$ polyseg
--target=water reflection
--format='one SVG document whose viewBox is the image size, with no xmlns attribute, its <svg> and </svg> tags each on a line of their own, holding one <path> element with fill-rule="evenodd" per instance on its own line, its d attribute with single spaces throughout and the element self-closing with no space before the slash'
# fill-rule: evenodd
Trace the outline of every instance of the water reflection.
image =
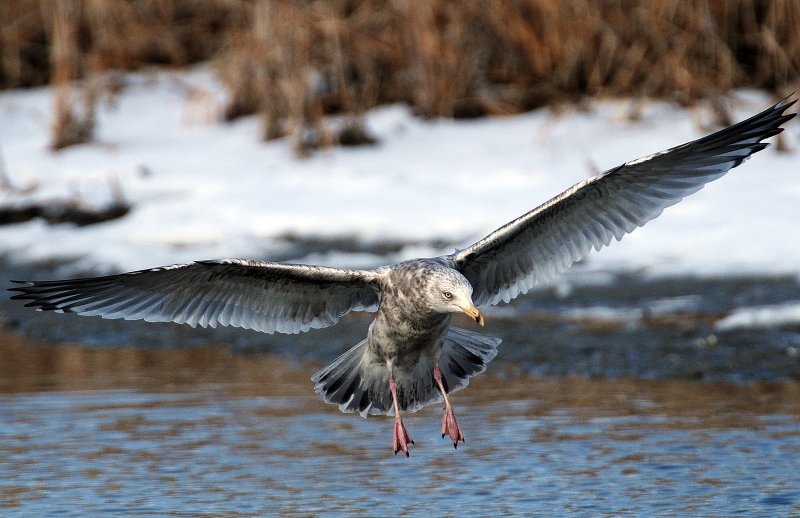
<svg viewBox="0 0 800 518">
<path fill-rule="evenodd" d="M 582 378 L 542 378 L 514 375 L 511 366 L 500 363 L 453 398 L 468 442 L 455 451 L 439 436 L 440 408 L 431 407 L 408 417 L 406 424 L 417 443 L 409 460 L 390 454 L 391 421 L 381 418 L 364 419 L 340 413 L 314 396 L 309 376 L 318 365 L 278 356 L 233 354 L 224 345 L 182 349 L 99 348 L 36 345 L 15 336 L 1 336 L 0 351 L 0 514 L 193 514 L 258 516 L 266 514 L 410 514 L 465 515 L 554 513 L 603 514 L 792 514 L 800 512 L 800 384 L 791 382 L 741 386 L 677 381 L 597 380 Z"/>
</svg>

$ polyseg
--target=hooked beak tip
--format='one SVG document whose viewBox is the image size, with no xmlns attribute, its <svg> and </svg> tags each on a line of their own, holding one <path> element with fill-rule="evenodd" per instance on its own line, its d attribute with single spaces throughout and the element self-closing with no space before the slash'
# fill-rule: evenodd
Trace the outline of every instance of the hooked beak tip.
<svg viewBox="0 0 800 518">
<path fill-rule="evenodd" d="M 484 326 L 484 317 L 480 311 L 472 304 L 469 308 L 463 309 L 463 312 L 469 316 L 473 320 L 481 326 Z"/>
</svg>

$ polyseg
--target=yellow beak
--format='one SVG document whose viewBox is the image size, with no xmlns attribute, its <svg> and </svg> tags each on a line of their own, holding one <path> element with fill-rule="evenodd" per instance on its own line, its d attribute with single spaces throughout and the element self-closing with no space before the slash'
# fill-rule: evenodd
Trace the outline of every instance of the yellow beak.
<svg viewBox="0 0 800 518">
<path fill-rule="evenodd" d="M 461 308 L 463 312 L 481 326 L 484 326 L 484 318 L 480 311 L 473 305 L 475 304 L 471 304 L 466 308 Z"/>
</svg>

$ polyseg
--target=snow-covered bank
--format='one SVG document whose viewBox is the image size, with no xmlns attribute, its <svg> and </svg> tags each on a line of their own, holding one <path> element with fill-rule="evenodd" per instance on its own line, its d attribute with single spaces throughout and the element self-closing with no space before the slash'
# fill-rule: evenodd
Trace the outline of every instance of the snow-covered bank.
<svg viewBox="0 0 800 518">
<path fill-rule="evenodd" d="M 325 150 L 304 161 L 293 158 L 286 142 L 259 142 L 259 121 L 252 117 L 230 124 L 216 122 L 225 95 L 206 68 L 188 73 L 159 72 L 126 76 L 128 85 L 117 98 L 98 109 L 97 142 L 52 153 L 48 148 L 51 99 L 48 89 L 0 92 L 0 155 L 12 185 L 32 192 L 0 191 L 0 204 L 75 196 L 99 206 L 111 199 L 115 184 L 134 208 L 128 216 L 112 222 L 81 228 L 68 225 L 49 226 L 39 221 L 0 227 L 0 251 L 19 261 L 57 257 L 85 257 L 80 266 L 109 270 L 125 270 L 213 257 L 266 257 L 279 255 L 287 236 L 322 238 L 352 238 L 359 242 L 415 242 L 390 256 L 318 254 L 293 260 L 357 266 L 374 265 L 407 257 L 448 252 L 425 243 L 467 244 L 592 174 L 592 168 L 603 169 L 704 135 L 697 121 L 708 116 L 705 110 L 689 111 L 659 102 L 647 102 L 639 121 L 629 122 L 630 101 L 595 101 L 590 111 L 567 110 L 557 115 L 545 110 L 519 116 L 468 121 L 420 121 L 401 106 L 386 107 L 368 114 L 368 128 L 382 143 L 376 147 Z M 743 272 L 790 273 L 800 272 L 800 123 L 790 122 L 785 139 L 793 154 L 766 150 L 630 236 L 591 257 L 584 267 L 599 270 L 641 269 L 654 273 L 738 274 Z M 755 113 L 773 102 L 760 93 L 739 92 L 732 105 L 737 120 Z"/>
<path fill-rule="evenodd" d="M 795 302 L 785 304 L 740 308 L 734 311 L 729 315 L 716 323 L 715 327 L 719 330 L 728 330 L 740 328 L 763 328 L 778 327 L 782 325 L 790 325 L 800 322 L 800 303 Z"/>
</svg>

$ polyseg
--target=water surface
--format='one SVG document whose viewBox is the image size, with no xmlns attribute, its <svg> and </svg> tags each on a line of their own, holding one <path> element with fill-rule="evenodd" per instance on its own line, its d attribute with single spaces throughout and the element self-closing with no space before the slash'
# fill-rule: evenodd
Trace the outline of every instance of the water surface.
<svg viewBox="0 0 800 518">
<path fill-rule="evenodd" d="M 586 515 L 724 514 L 791 515 L 800 513 L 800 384 L 791 380 L 748 384 L 690 381 L 653 381 L 531 376 L 500 361 L 452 398 L 467 442 L 456 450 L 439 433 L 441 410 L 434 405 L 407 417 L 406 424 L 416 443 L 409 458 L 391 454 L 391 419 L 346 415 L 315 397 L 309 377 L 320 363 L 284 355 L 235 353 L 226 345 L 188 348 L 96 347 L 36 343 L 14 334 L 0 335 L 0 514 L 5 516 L 168 515 L 216 516 L 307 515 L 522 515 L 576 513 Z"/>
</svg>

